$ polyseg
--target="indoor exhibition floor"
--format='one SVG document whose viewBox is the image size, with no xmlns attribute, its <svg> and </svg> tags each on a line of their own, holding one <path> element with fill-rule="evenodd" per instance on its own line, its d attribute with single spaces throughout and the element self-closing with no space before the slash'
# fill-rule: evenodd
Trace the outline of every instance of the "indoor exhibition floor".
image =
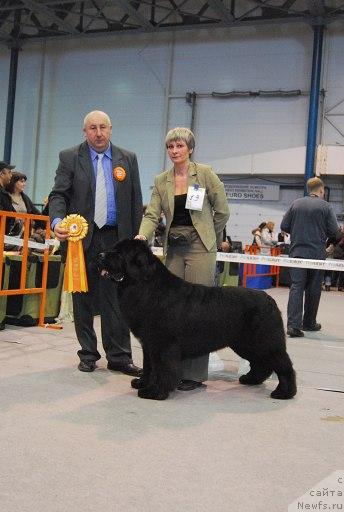
<svg viewBox="0 0 344 512">
<path fill-rule="evenodd" d="M 38 328 L 21 328 L 10 326 L 0 333 L 1 374 L 0 379 L 0 460 L 0 507 L 3 512 L 123 512 L 286 512 L 290 504 L 337 470 L 344 470 L 344 292 L 323 293 L 318 319 L 323 325 L 323 331 L 306 334 L 304 338 L 288 339 L 288 349 L 297 372 L 299 391 L 292 401 L 271 400 L 269 393 L 277 385 L 273 377 L 261 386 L 249 387 L 240 385 L 237 380 L 238 358 L 229 348 L 219 353 L 224 363 L 224 369 L 210 374 L 206 390 L 173 393 L 168 400 L 161 402 L 138 399 L 135 389 L 131 389 L 129 376 L 107 371 L 105 358 L 100 359 L 95 373 L 82 373 L 77 370 L 77 346 L 72 323 L 67 323 L 61 331 Z M 269 291 L 285 315 L 289 289 L 280 288 Z M 133 339 L 134 361 L 141 364 L 142 354 L 138 342 Z M 330 488 L 328 483 L 319 487 Z M 95 324 L 99 331 L 99 318 Z"/>
</svg>

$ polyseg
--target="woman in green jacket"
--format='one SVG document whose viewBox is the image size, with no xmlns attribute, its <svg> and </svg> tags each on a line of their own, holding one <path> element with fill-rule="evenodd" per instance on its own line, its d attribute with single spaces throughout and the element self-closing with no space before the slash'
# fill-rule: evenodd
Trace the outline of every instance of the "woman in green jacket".
<svg viewBox="0 0 344 512">
<path fill-rule="evenodd" d="M 167 268 L 176 275 L 189 282 L 212 286 L 214 283 L 217 248 L 221 245 L 223 229 L 229 217 L 229 208 L 223 184 L 210 166 L 189 161 L 195 146 L 194 134 L 187 128 L 178 127 L 168 131 L 165 142 L 169 157 L 173 164 L 173 168 L 156 176 L 151 199 L 141 224 L 137 238 L 150 241 L 159 223 L 161 213 L 165 215 L 166 225 L 163 246 Z M 183 361 L 181 379 L 178 389 L 188 391 L 202 386 L 202 382 L 208 379 L 208 355 L 197 358 Z"/>
</svg>

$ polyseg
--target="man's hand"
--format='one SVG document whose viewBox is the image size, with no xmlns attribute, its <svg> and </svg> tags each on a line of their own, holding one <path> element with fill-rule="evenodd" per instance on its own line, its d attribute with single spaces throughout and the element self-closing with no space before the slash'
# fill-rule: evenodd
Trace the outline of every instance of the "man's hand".
<svg viewBox="0 0 344 512">
<path fill-rule="evenodd" d="M 143 241 L 147 241 L 147 240 L 146 236 L 138 234 L 138 235 L 135 236 L 134 239 L 138 239 Z"/>
<path fill-rule="evenodd" d="M 54 233 L 56 237 L 59 241 L 64 241 L 68 238 L 69 234 L 69 232 L 65 229 L 61 227 L 61 223 L 57 223 L 54 228 Z"/>
</svg>

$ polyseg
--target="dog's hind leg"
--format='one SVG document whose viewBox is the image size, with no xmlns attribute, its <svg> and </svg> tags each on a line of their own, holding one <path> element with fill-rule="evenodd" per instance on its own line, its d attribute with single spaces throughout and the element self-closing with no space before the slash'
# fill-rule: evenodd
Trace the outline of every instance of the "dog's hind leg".
<svg viewBox="0 0 344 512">
<path fill-rule="evenodd" d="M 278 358 L 274 365 L 274 370 L 276 373 L 279 380 L 278 386 L 276 388 L 271 394 L 271 398 L 280 399 L 291 399 L 297 394 L 296 376 L 295 372 L 293 368 L 292 363 L 286 351 L 283 353 L 279 354 Z"/>
<path fill-rule="evenodd" d="M 241 384 L 248 385 L 258 385 L 263 383 L 272 373 L 272 369 L 259 363 L 255 361 L 250 361 L 250 371 L 246 374 L 240 376 L 239 381 Z"/>
<path fill-rule="evenodd" d="M 149 383 L 146 387 L 138 389 L 138 396 L 142 398 L 159 400 L 163 400 L 168 397 L 170 392 L 176 388 L 178 382 L 180 367 L 180 351 L 178 346 L 170 344 L 167 344 L 165 339 L 164 344 L 164 349 L 159 351 L 155 350 L 151 351 L 150 355 L 151 369 L 151 378 Z"/>
</svg>

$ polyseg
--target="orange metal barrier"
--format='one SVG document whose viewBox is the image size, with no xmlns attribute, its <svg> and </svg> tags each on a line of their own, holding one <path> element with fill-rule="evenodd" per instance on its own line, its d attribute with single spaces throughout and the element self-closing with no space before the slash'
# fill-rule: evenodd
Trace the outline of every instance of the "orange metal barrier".
<svg viewBox="0 0 344 512">
<path fill-rule="evenodd" d="M 272 276 L 276 276 L 276 287 L 280 286 L 279 285 L 279 280 L 280 266 L 270 265 L 269 264 L 270 270 L 268 273 L 257 273 L 256 270 L 257 265 L 249 263 L 244 263 L 243 272 L 243 287 L 247 287 L 247 278 L 251 277 Z M 250 254 L 255 255 L 259 255 L 261 251 L 260 247 L 253 245 L 246 245 L 244 252 Z M 281 254 L 281 251 L 279 247 L 264 247 L 264 249 L 270 249 L 270 256 L 277 256 Z"/>
<path fill-rule="evenodd" d="M 50 239 L 50 220 L 48 216 L 20 213 L 14 212 L 0 211 L 0 296 L 31 294 L 40 294 L 41 297 L 40 304 L 38 326 L 58 329 L 63 328 L 59 325 L 55 324 L 44 324 L 44 316 L 46 300 L 46 293 L 48 269 L 49 248 L 44 249 L 43 253 L 42 284 L 40 288 L 25 288 L 27 272 L 27 265 L 29 250 L 29 239 L 32 225 L 32 221 L 38 220 L 45 222 L 46 230 L 46 238 Z M 4 251 L 5 243 L 4 239 L 6 231 L 6 223 L 9 218 L 21 219 L 24 223 L 24 232 L 23 241 L 21 269 L 20 285 L 18 289 L 4 290 L 1 288 L 4 258 Z"/>
</svg>

